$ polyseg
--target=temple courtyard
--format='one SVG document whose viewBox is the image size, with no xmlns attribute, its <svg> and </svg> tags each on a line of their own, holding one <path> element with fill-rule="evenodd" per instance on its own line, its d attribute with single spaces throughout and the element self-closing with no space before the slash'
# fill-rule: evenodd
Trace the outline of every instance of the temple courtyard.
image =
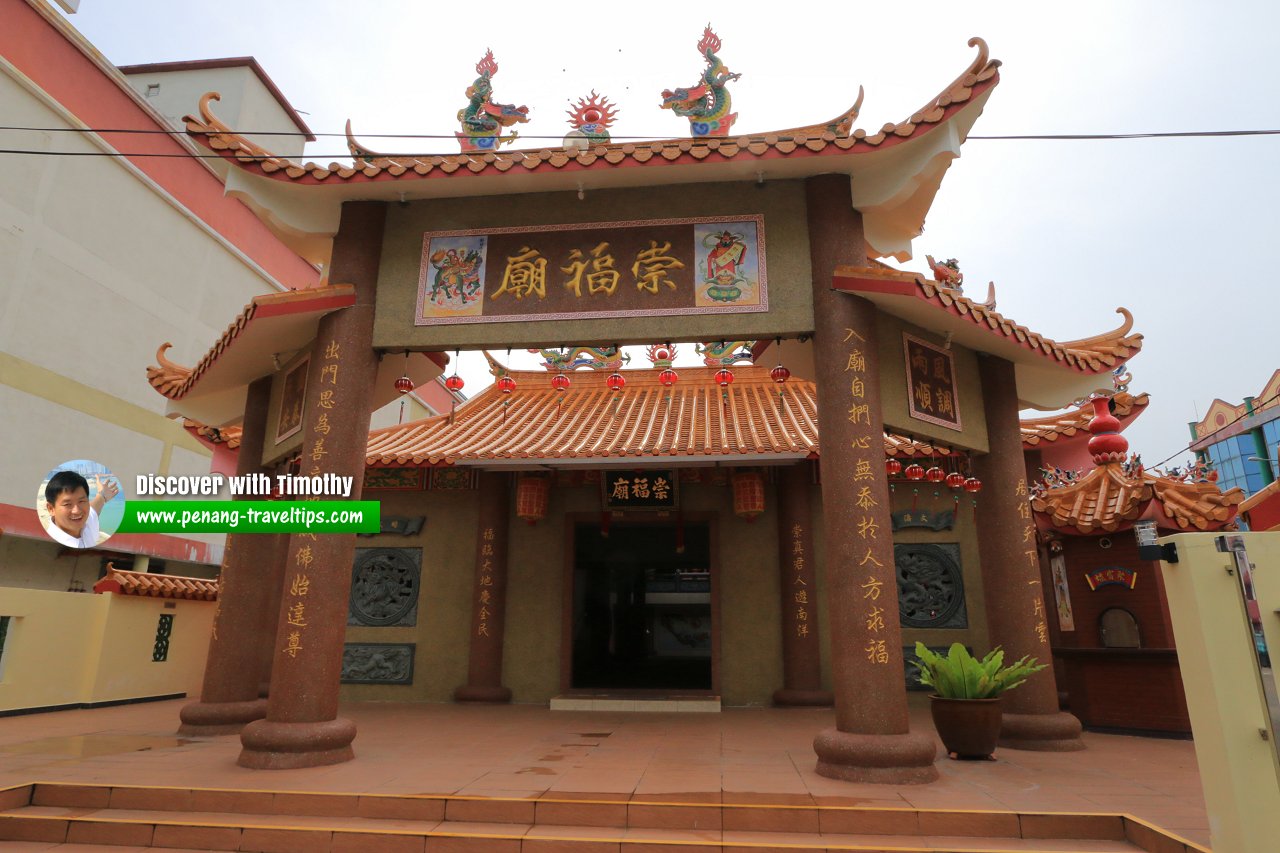
<svg viewBox="0 0 1280 853">
<path fill-rule="evenodd" d="M 831 806 L 887 810 L 920 828 L 932 810 L 952 812 L 948 832 L 881 834 L 871 849 L 861 835 L 826 835 L 830 849 L 1073 850 L 1198 850 L 1181 840 L 1207 846 L 1209 829 L 1192 742 L 1085 732 L 1086 751 L 1051 753 L 999 749 L 993 762 L 961 762 L 939 757 L 940 782 L 923 785 L 856 785 L 816 775 L 812 736 L 834 722 L 830 709 L 732 709 L 717 713 L 633 713 L 613 711 L 549 711 L 542 707 L 380 703 L 346 703 L 340 713 L 359 724 L 355 762 L 307 769 L 256 772 L 235 765 L 241 742 L 234 736 L 187 739 L 174 736 L 181 700 L 4 718 L 0 722 L 0 790 L 35 782 L 177 788 L 161 798 L 192 797 L 183 804 L 124 801 L 120 787 L 110 789 L 110 807 L 119 819 L 149 820 L 163 810 L 181 810 L 186 821 L 207 826 L 168 831 L 213 832 L 211 812 L 255 812 L 287 816 L 292 829 L 369 826 L 364 805 L 342 818 L 342 805 L 357 798 L 297 798 L 285 809 L 280 792 L 311 792 L 610 803 L 640 803 L 785 806 L 778 824 L 734 831 L 718 815 L 687 849 L 785 849 L 815 837 L 790 832 Z M 1151 842 L 1087 838 L 1062 846 L 1075 830 L 1045 833 L 1056 838 L 1027 838 L 1027 813 L 1126 814 L 1181 838 Z M 534 843 L 538 823 L 482 812 L 512 804 L 442 798 L 470 832 L 490 832 L 492 842 L 468 849 L 513 850 L 597 849 Z M 106 812 L 108 789 L 50 788 L 25 811 L 50 819 Z M 590 819 L 574 823 L 603 850 L 683 850 L 674 831 L 655 846 L 625 844 L 627 830 Z M 327 846 L 259 831 L 263 843 L 250 844 L 250 829 L 236 829 L 240 850 L 380 849 L 363 843 Z M 912 730 L 932 733 L 926 696 L 910 696 Z M 1 851 L 55 849 L 59 841 L 0 841 Z M 130 835 L 77 835 L 74 822 L 71 841 L 109 841 L 127 850 Z M 1018 834 L 997 829 L 1006 816 L 989 813 L 1021 813 L 1022 837 L 986 837 Z M 255 794 L 209 794 L 224 805 L 199 804 L 195 789 L 231 789 Z M 141 846 L 193 846 L 163 842 L 159 827 Z M 444 845 L 453 839 L 429 838 L 425 850 L 465 849 Z M 420 838 L 406 849 L 423 850 Z M 82 842 L 66 850 L 92 849 Z M 510 837 L 526 833 L 523 845 Z"/>
</svg>

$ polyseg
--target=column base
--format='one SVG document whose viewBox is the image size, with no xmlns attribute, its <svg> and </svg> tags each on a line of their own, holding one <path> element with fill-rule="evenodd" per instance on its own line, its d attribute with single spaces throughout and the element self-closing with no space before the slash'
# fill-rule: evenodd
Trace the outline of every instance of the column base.
<svg viewBox="0 0 1280 853">
<path fill-rule="evenodd" d="M 316 722 L 277 722 L 264 719 L 248 724 L 241 733 L 242 751 L 237 762 L 241 766 L 254 769 L 291 769 L 335 764 L 351 760 L 355 757 L 351 744 L 356 734 L 355 722 L 342 718 L 332 720 Z"/>
<path fill-rule="evenodd" d="M 789 688 L 780 688 L 773 693 L 772 700 L 774 705 L 785 707 L 831 707 L 834 703 L 833 693 L 829 691 Z"/>
<path fill-rule="evenodd" d="M 512 696 L 512 692 L 509 688 L 499 685 L 495 686 L 463 685 L 456 689 L 454 695 L 455 701 L 460 702 L 493 703 L 510 703 Z"/>
<path fill-rule="evenodd" d="M 934 764 L 937 748 L 933 737 L 914 733 L 883 735 L 857 734 L 828 729 L 819 733 L 814 739 L 814 749 L 818 757 L 816 771 L 819 775 L 844 781 L 883 784 L 921 784 L 936 781 L 940 776 Z"/>
<path fill-rule="evenodd" d="M 1018 749 L 1032 751 L 1078 751 L 1087 748 L 1081 738 L 1082 726 L 1079 720 L 1069 713 L 1059 712 L 1040 714 L 1012 714 L 1007 712 L 1002 715 L 1001 733 L 998 745 L 1003 748 Z"/>
<path fill-rule="evenodd" d="M 264 718 L 267 712 L 267 702 L 261 699 L 236 702 L 196 702 L 185 705 L 180 711 L 181 724 L 178 730 L 179 736 L 214 736 L 240 733 L 246 724 Z"/>
</svg>

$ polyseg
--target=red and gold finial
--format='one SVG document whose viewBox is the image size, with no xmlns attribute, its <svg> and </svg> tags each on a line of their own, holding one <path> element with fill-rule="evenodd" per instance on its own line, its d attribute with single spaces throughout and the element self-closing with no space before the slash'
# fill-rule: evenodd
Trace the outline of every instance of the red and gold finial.
<svg viewBox="0 0 1280 853">
<path fill-rule="evenodd" d="M 486 54 L 477 63 L 475 67 L 476 72 L 481 75 L 490 77 L 497 73 L 498 69 L 498 65 L 491 49 L 487 49 Z"/>
<path fill-rule="evenodd" d="M 705 54 L 706 52 L 716 53 L 720 50 L 722 43 L 721 39 L 715 34 L 709 23 L 704 30 L 702 38 L 698 44 L 699 51 Z"/>
<path fill-rule="evenodd" d="M 1087 446 L 1095 462 L 1100 465 L 1124 461 L 1129 447 L 1128 441 L 1119 432 L 1120 422 L 1110 411 L 1111 397 L 1104 395 L 1091 397 L 1090 402 L 1093 406 L 1095 414 L 1087 426 L 1092 435 Z"/>
</svg>

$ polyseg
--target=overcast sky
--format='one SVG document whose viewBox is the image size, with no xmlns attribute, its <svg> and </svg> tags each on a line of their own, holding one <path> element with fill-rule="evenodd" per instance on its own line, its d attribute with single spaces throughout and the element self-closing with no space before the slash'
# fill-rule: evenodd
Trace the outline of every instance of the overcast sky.
<svg viewBox="0 0 1280 853">
<path fill-rule="evenodd" d="M 236 6 L 166 0 L 84 0 L 71 22 L 116 65 L 254 55 L 316 133 L 339 133 L 350 117 L 358 134 L 444 135 L 448 139 L 365 140 L 377 150 L 451 152 L 456 115 L 483 50 L 492 48 L 501 69 L 494 79 L 496 101 L 529 105 L 532 120 L 519 128 L 523 137 L 564 135 L 568 103 L 595 90 L 620 106 L 614 136 L 687 136 L 687 122 L 657 108 L 661 89 L 693 85 L 704 66 L 695 46 L 708 20 L 724 41 L 720 56 L 742 78 L 731 86 L 740 132 L 758 132 L 827 120 L 852 104 L 860 84 L 868 91 L 858 126 L 871 130 L 906 118 L 936 95 L 975 57 L 966 39 L 982 35 L 1002 65 L 1001 79 L 972 135 L 1151 132 L 1280 129 L 1280 74 L 1275 67 L 1280 2 L 1260 2 L 888 3 L 724 3 L 640 4 L 352 2 L 287 0 Z M 1094 335 L 1119 325 L 1118 305 L 1131 309 L 1146 346 L 1131 363 L 1134 391 L 1150 391 L 1153 404 L 1125 434 L 1149 466 L 1175 453 L 1173 465 L 1186 459 L 1187 428 L 1217 396 L 1234 404 L 1258 392 L 1280 361 L 1276 272 L 1280 136 L 1242 138 L 1073 141 L 968 141 L 947 174 L 907 269 L 925 270 L 924 255 L 959 258 L 971 295 L 982 300 L 988 280 L 995 280 L 1000 313 L 1058 341 Z M 308 146 L 308 157 L 327 163 L 346 150 L 341 138 L 323 137 Z"/>
</svg>

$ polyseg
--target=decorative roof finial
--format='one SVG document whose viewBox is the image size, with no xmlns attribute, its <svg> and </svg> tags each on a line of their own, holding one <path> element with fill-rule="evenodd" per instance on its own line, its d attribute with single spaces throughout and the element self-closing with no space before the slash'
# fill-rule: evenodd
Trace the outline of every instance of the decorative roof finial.
<svg viewBox="0 0 1280 853">
<path fill-rule="evenodd" d="M 462 132 L 454 132 L 463 151 L 492 151 L 504 143 L 513 141 L 519 134 L 514 131 L 504 136 L 500 131 L 516 123 L 528 122 L 528 107 L 496 103 L 492 99 L 491 77 L 499 70 L 491 49 L 484 55 L 474 68 L 480 76 L 464 91 L 469 100 L 468 105 L 458 112 L 457 117 L 462 126 Z"/>
<path fill-rule="evenodd" d="M 661 108 L 673 110 L 675 114 L 689 119 L 691 135 L 695 137 L 726 137 L 738 116 L 731 112 L 731 98 L 727 88 L 728 83 L 740 78 L 740 74 L 730 73 L 717 54 L 722 44 L 721 40 L 712 30 L 708 23 L 697 48 L 706 58 L 708 66 L 704 71 L 698 84 L 687 89 L 663 90 Z"/>
<path fill-rule="evenodd" d="M 1101 465 L 1125 461 L 1125 456 L 1129 446 L 1128 440 L 1119 433 L 1121 423 L 1110 411 L 1111 397 L 1107 395 L 1095 395 L 1090 398 L 1095 414 L 1087 426 L 1092 435 L 1087 446 L 1096 464 Z"/>
<path fill-rule="evenodd" d="M 616 117 L 617 110 L 607 97 L 600 97 L 593 89 L 589 99 L 579 98 L 577 104 L 567 111 L 569 123 L 573 129 L 565 138 L 567 148 L 570 140 L 584 140 L 589 144 L 604 144 L 610 141 L 609 129 Z"/>
</svg>

